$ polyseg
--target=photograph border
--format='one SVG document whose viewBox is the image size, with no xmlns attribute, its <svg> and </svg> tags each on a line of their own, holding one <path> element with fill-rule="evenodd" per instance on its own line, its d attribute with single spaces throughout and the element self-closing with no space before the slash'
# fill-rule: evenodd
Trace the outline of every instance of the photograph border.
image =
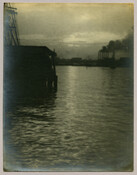
<svg viewBox="0 0 137 175">
<path fill-rule="evenodd" d="M 0 174 L 3 175 L 17 175 L 15 174 L 23 175 L 27 175 L 27 174 L 31 175 L 35 174 L 36 175 L 44 175 L 42 174 L 51 175 L 67 175 L 65 174 L 74 175 L 85 175 L 83 174 L 90 175 L 111 175 L 116 174 L 121 175 L 125 174 L 130 175 L 128 174 L 137 175 L 137 133 L 136 135 L 137 129 L 137 120 L 136 116 L 137 114 L 137 110 L 136 106 L 137 102 L 136 98 L 137 96 L 137 72 L 136 68 L 137 62 L 135 58 L 136 58 L 137 54 L 137 1 L 135 0 L 1 0 L 0 3 L 0 50 Z M 3 4 L 7 2 L 14 3 L 40 3 L 134 3 L 134 98 L 133 96 L 134 102 L 134 142 L 133 140 L 134 146 L 134 161 L 133 172 L 4 172 L 3 169 Z"/>
</svg>

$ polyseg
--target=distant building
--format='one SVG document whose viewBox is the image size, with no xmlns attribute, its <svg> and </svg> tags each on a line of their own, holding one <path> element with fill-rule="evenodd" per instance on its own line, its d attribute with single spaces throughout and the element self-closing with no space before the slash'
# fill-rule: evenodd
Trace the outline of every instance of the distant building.
<svg viewBox="0 0 137 175">
<path fill-rule="evenodd" d="M 126 58 L 124 57 L 129 58 L 130 58 L 130 54 L 128 50 L 115 50 L 115 59 L 117 60 L 121 58 L 122 57 Z M 109 53 L 109 58 L 112 58 L 112 52 Z"/>
<path fill-rule="evenodd" d="M 82 58 L 76 57 L 75 57 L 71 59 L 71 62 L 76 63 L 78 63 L 82 61 Z"/>
</svg>

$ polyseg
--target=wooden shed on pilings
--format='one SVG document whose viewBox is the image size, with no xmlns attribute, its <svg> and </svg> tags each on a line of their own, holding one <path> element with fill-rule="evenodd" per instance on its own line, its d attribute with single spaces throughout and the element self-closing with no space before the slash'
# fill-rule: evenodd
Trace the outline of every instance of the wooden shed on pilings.
<svg viewBox="0 0 137 175">
<path fill-rule="evenodd" d="M 42 46 L 5 46 L 4 49 L 4 90 L 5 92 L 9 92 L 16 95 L 35 95 L 42 95 L 50 91 L 57 91 L 57 79 L 55 63 L 55 59 L 56 55 L 55 51 L 50 50 L 48 47 Z"/>
</svg>

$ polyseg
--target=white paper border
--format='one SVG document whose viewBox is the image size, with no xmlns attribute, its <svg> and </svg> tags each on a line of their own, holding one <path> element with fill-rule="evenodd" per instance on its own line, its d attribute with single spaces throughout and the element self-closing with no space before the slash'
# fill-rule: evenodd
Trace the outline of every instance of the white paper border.
<svg viewBox="0 0 137 175">
<path fill-rule="evenodd" d="M 137 133 L 136 135 L 137 127 L 137 117 L 136 119 L 137 111 L 136 107 L 137 101 L 136 99 L 137 95 L 137 90 L 136 92 L 137 84 L 137 72 L 136 67 L 137 63 L 136 59 L 137 53 L 137 31 L 136 33 L 137 27 L 137 0 L 1 0 L 0 3 L 0 175 L 34 175 L 60 175 L 107 175 L 137 175 Z M 3 4 L 4 2 L 8 2 L 13 3 L 17 2 L 20 3 L 22 2 L 27 3 L 134 3 L 134 168 L 133 172 L 4 172 L 3 169 L 3 24 Z"/>
</svg>

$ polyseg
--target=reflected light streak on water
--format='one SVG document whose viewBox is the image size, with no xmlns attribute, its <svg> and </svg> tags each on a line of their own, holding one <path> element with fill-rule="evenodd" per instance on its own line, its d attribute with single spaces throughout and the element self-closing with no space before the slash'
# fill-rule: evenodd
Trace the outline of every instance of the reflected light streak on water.
<svg viewBox="0 0 137 175">
<path fill-rule="evenodd" d="M 59 79 L 58 86 L 58 92 L 55 94 L 51 94 L 48 98 L 42 99 L 28 99 L 24 102 L 22 100 L 16 102 L 16 108 L 12 111 L 8 111 L 5 121 L 4 138 L 5 151 L 4 158 L 4 164 L 7 169 L 18 171 L 108 171 L 131 170 L 133 155 L 132 157 L 133 145 L 133 105 L 132 82 L 133 84 L 131 70 L 127 68 L 118 68 L 114 69 L 106 68 L 93 68 L 64 66 L 56 68 Z"/>
</svg>

